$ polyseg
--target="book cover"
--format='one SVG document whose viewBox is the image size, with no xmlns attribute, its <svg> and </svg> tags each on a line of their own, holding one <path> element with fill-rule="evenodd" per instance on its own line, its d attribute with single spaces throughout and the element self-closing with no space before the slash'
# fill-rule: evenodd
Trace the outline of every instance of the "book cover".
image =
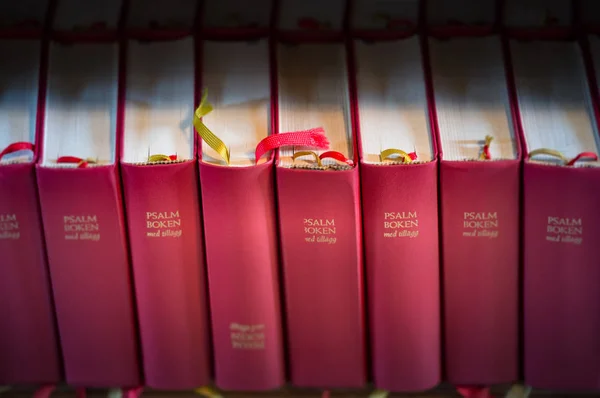
<svg viewBox="0 0 600 398">
<path fill-rule="evenodd" d="M 367 292 L 370 343 L 374 383 L 377 388 L 394 391 L 413 391 L 430 389 L 440 382 L 440 280 L 438 214 L 438 179 L 437 148 L 430 129 L 426 85 L 419 36 L 410 36 L 388 41 L 354 40 L 354 59 L 356 71 L 356 113 L 360 162 Z"/>
<path fill-rule="evenodd" d="M 2 39 L 0 43 L 0 51 L 6 59 L 0 64 L 0 147 L 0 238 L 0 256 L 2 263 L 0 271 L 0 350 L 2 357 L 0 364 L 0 384 L 42 384 L 59 382 L 62 372 L 47 263 L 35 173 L 35 162 L 38 154 L 36 135 L 38 116 L 38 103 L 44 101 L 39 94 L 39 86 L 45 82 L 45 66 L 42 60 L 42 42 L 38 40 Z"/>
<path fill-rule="evenodd" d="M 600 231 L 600 216 L 597 209 L 600 198 L 600 164 L 597 157 L 600 149 L 597 120 L 598 111 L 597 76 L 586 71 L 586 56 L 577 40 L 511 40 L 510 45 L 518 110 L 518 120 L 525 156 L 523 179 L 523 224 L 524 351 L 524 375 L 526 383 L 536 388 L 567 390 L 594 390 L 598 388 L 599 359 L 597 353 L 600 346 L 600 289 L 594 281 L 600 278 L 596 237 Z"/>
<path fill-rule="evenodd" d="M 279 388 L 285 383 L 285 372 L 281 318 L 279 276 L 279 261 L 274 184 L 273 155 L 255 158 L 255 146 L 272 133 L 271 94 L 268 39 L 260 39 L 249 41 L 209 40 L 201 42 L 203 100 L 196 113 L 197 117 L 204 117 L 195 121 L 196 129 L 203 139 L 199 163 L 206 246 L 206 252 L 210 299 L 216 386 L 225 390 L 260 391 Z M 217 143 L 207 138 L 214 133 Z M 206 95 L 212 104 L 208 106 Z"/>
<path fill-rule="evenodd" d="M 128 40 L 126 51 L 126 81 L 124 107 L 123 143 L 121 157 L 121 165 L 143 361 L 145 384 L 153 388 L 171 390 L 189 389 L 209 384 L 211 371 L 207 291 L 205 273 L 202 223 L 200 211 L 198 177 L 192 116 L 194 109 L 195 56 L 194 41 L 190 35 L 179 39 L 155 40 L 149 36 L 146 41 Z"/>
<path fill-rule="evenodd" d="M 276 172 L 288 347 L 292 386 L 322 388 L 361 388 L 366 382 L 366 371 L 362 236 L 359 179 L 350 111 L 346 48 L 342 43 L 317 43 L 277 43 L 278 135 L 321 128 L 329 141 L 331 151 L 313 151 L 302 146 L 293 146 L 280 149 Z"/>
<path fill-rule="evenodd" d="M 520 145 L 513 126 L 501 41 L 499 37 L 478 31 L 478 36 L 451 37 L 440 28 L 429 40 L 429 52 L 436 116 L 433 125 L 436 132 L 440 159 L 440 222 L 442 240 L 444 356 L 446 376 L 451 383 L 461 385 L 485 385 L 512 382 L 518 378 L 519 316 L 519 249 Z"/>
<path fill-rule="evenodd" d="M 117 165 L 117 106 L 119 51 L 116 42 L 63 42 L 53 41 L 50 47 L 48 82 L 42 130 L 43 144 L 37 168 L 38 183 L 52 284 L 67 384 L 83 387 L 110 387 L 137 386 L 140 382 L 136 330 L 119 172 Z"/>
</svg>

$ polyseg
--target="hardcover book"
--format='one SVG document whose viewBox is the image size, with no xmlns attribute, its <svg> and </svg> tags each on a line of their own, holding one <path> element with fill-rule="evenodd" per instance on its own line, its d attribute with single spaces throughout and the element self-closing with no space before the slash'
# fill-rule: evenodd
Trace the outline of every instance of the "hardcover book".
<svg viewBox="0 0 600 398">
<path fill-rule="evenodd" d="M 43 128 L 43 146 L 37 168 L 38 182 L 51 277 L 67 384 L 83 387 L 106 387 L 137 386 L 140 382 L 136 330 L 120 181 L 116 158 L 118 143 L 116 132 L 119 52 L 115 42 L 91 43 L 85 42 L 69 43 L 53 42 L 51 46 Z"/>
<path fill-rule="evenodd" d="M 600 200 L 600 170 L 598 160 L 600 145 L 597 122 L 598 100 L 597 75 L 586 70 L 586 54 L 575 40 L 511 40 L 510 45 L 519 115 L 519 125 L 526 157 L 524 164 L 524 222 L 523 229 L 524 251 L 524 374 L 526 383 L 536 388 L 570 390 L 597 389 L 600 360 L 597 354 L 600 346 L 600 289 L 594 281 L 599 278 L 597 237 L 600 232 L 600 216 L 597 211 Z"/>
<path fill-rule="evenodd" d="M 355 40 L 354 45 L 357 91 L 356 111 L 361 177 L 366 272 L 372 364 L 375 387 L 395 391 L 427 390 L 440 382 L 440 310 L 437 190 L 437 149 L 430 129 L 426 85 L 419 37 L 411 36 L 403 39 L 388 41 L 371 41 Z"/>
<path fill-rule="evenodd" d="M 206 245 L 206 252 L 210 298 L 216 386 L 226 390 L 262 391 L 279 388 L 285 383 L 278 266 L 279 262 L 274 185 L 273 154 L 261 158 L 254 154 L 258 143 L 272 134 L 272 124 L 269 55 L 269 43 L 265 38 L 251 41 L 239 41 L 215 40 L 202 42 L 202 85 L 206 91 L 196 115 L 204 118 L 195 122 L 196 129 L 203 139 L 201 157 L 199 162 Z M 209 139 L 213 132 L 217 141 Z"/>
<path fill-rule="evenodd" d="M 359 182 L 350 105 L 346 48 L 342 43 L 281 43 L 277 44 L 278 132 L 283 137 L 285 133 L 318 129 L 323 130 L 330 144 L 330 151 L 313 151 L 300 145 L 280 149 L 276 171 L 279 215 L 291 383 L 299 387 L 324 388 L 361 388 L 366 382 L 366 369 L 362 239 Z"/>
<path fill-rule="evenodd" d="M 210 380 L 210 353 L 207 287 L 205 277 L 202 222 L 200 212 L 198 177 L 192 116 L 194 109 L 195 58 L 194 41 L 190 36 L 172 40 L 156 41 L 149 35 L 146 41 L 131 40 L 127 42 L 126 82 L 124 104 L 123 142 L 121 160 L 130 246 L 135 287 L 145 382 L 149 387 L 168 390 L 189 389 L 206 385 Z"/>
<path fill-rule="evenodd" d="M 5 58 L 0 64 L 0 173 L 0 256 L 2 263 L 0 271 L 0 350 L 2 357 L 0 364 L 0 384 L 41 384 L 58 382 L 61 376 L 61 366 L 49 277 L 48 272 L 35 173 L 35 163 L 38 152 L 36 135 L 38 118 L 39 89 L 45 78 L 45 66 L 42 62 L 42 44 L 40 40 L 26 40 L 6 39 L 0 41 L 0 51 Z"/>
<path fill-rule="evenodd" d="M 520 160 L 520 145 L 513 126 L 501 40 L 495 35 L 450 37 L 440 28 L 429 41 L 436 118 L 433 125 L 438 135 L 438 147 L 440 154 L 440 199 L 442 248 L 445 365 L 447 378 L 452 384 L 467 385 L 483 385 L 512 382 L 518 378 L 518 334 L 519 312 L 518 307 Z"/>
</svg>

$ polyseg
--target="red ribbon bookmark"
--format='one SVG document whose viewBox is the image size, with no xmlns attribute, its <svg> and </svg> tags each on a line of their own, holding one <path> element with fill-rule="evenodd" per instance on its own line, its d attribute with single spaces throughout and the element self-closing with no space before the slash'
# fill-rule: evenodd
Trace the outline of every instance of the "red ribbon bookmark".
<svg viewBox="0 0 600 398">
<path fill-rule="evenodd" d="M 27 142 L 17 142 L 9 145 L 3 150 L 0 153 L 0 160 L 6 155 L 20 151 L 27 150 L 34 152 L 35 146 L 34 144 Z"/>
<path fill-rule="evenodd" d="M 309 147 L 323 149 L 329 149 L 329 142 L 322 127 L 301 131 L 289 132 L 271 135 L 260 141 L 257 146 L 255 152 L 256 163 L 266 152 L 285 146 L 294 146 Z"/>
<path fill-rule="evenodd" d="M 486 387 L 462 386 L 455 388 L 461 396 L 465 398 L 493 398 L 490 392 L 490 389 Z"/>
<path fill-rule="evenodd" d="M 589 159 L 593 161 L 598 161 L 598 155 L 592 152 L 582 152 L 572 159 L 565 165 L 569 166 L 573 166 L 577 161 L 584 159 Z"/>
<path fill-rule="evenodd" d="M 57 159 L 56 163 L 62 163 L 77 164 L 77 168 L 85 168 L 89 165 L 90 161 L 88 160 L 72 156 L 62 156 Z"/>
<path fill-rule="evenodd" d="M 322 160 L 328 158 L 330 158 L 346 164 L 350 166 L 354 166 L 354 162 L 350 159 L 346 158 L 343 154 L 337 151 L 328 151 L 323 153 L 318 157 Z"/>
<path fill-rule="evenodd" d="M 49 398 L 52 393 L 55 389 L 57 385 L 50 384 L 52 385 L 44 385 L 34 392 L 33 397 L 34 398 Z"/>
<path fill-rule="evenodd" d="M 125 398 L 139 398 L 141 395 L 143 391 L 143 387 L 136 387 L 134 388 L 123 389 L 122 392 L 122 397 Z"/>
</svg>

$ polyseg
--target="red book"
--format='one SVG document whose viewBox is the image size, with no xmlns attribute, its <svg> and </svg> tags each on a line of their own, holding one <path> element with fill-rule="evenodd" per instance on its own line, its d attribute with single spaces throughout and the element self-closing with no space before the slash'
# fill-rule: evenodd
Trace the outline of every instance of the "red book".
<svg viewBox="0 0 600 398">
<path fill-rule="evenodd" d="M 313 44 L 277 44 L 278 132 L 283 133 L 318 128 L 323 129 L 335 154 L 322 151 L 312 152 L 310 148 L 291 147 L 280 150 L 276 173 L 288 339 L 289 358 L 292 384 L 299 387 L 324 388 L 361 388 L 366 382 L 365 331 L 363 293 L 363 261 L 359 181 L 350 111 L 346 49 L 341 43 Z"/>
<path fill-rule="evenodd" d="M 523 183 L 524 197 L 523 205 L 524 221 L 523 231 L 524 257 L 524 375 L 526 383 L 536 388 L 566 390 L 593 390 L 598 388 L 600 333 L 600 288 L 596 282 L 600 277 L 597 236 L 600 232 L 600 215 L 597 210 L 600 199 L 600 164 L 597 157 L 600 152 L 600 140 L 597 127 L 598 99 L 597 77 L 591 72 L 587 81 L 585 54 L 577 41 L 565 40 L 511 40 L 510 45 L 518 110 L 518 119 L 525 154 Z"/>
<path fill-rule="evenodd" d="M 36 141 L 38 90 L 40 82 L 45 76 L 45 69 L 40 67 L 42 45 L 39 40 L 0 40 L 0 52 L 5 58 L 0 65 L 0 84 L 2 91 L 0 98 L 0 193 L 0 257 L 2 261 L 0 268 L 0 349 L 2 356 L 0 363 L 0 384 L 36 384 L 57 383 L 61 377 L 61 366 L 44 242 L 35 172 L 35 163 L 37 156 Z"/>
<path fill-rule="evenodd" d="M 128 41 L 127 50 L 125 101 L 122 105 L 125 109 L 121 159 L 131 255 L 134 277 L 145 380 L 147 386 L 162 389 L 189 389 L 207 384 L 210 380 L 209 328 L 203 245 L 195 152 L 195 135 L 191 117 L 194 107 L 195 55 L 193 38 L 186 37 L 176 40 L 141 42 L 134 40 Z"/>
<path fill-rule="evenodd" d="M 357 90 L 356 111 L 360 158 L 365 255 L 369 310 L 370 342 L 374 383 L 377 388 L 395 391 L 414 391 L 432 388 L 440 382 L 440 288 L 437 182 L 437 148 L 429 127 L 427 93 L 419 37 L 413 36 L 400 40 L 375 42 L 358 40 L 354 42 Z"/>
<path fill-rule="evenodd" d="M 50 56 L 43 131 L 43 148 L 37 168 L 38 181 L 49 263 L 67 382 L 73 386 L 98 387 L 137 386 L 140 382 L 136 330 L 120 181 L 117 164 L 117 135 L 118 47 L 116 43 L 81 43 L 66 45 L 55 42 L 50 47 Z"/>
<path fill-rule="evenodd" d="M 271 101 L 269 65 L 269 48 L 267 40 L 262 39 L 254 42 L 218 41 L 204 41 L 202 52 L 202 84 L 214 109 L 204 117 L 199 133 L 206 127 L 223 141 L 222 149 L 227 148 L 227 155 L 203 142 L 201 158 L 199 162 L 211 311 L 216 385 L 224 390 L 269 390 L 281 387 L 285 383 L 279 288 L 277 237 L 273 163 L 272 156 L 255 159 L 254 150 L 258 143 L 272 133 L 270 107 Z"/>
<path fill-rule="evenodd" d="M 443 280 L 443 294 L 446 376 L 452 384 L 483 385 L 512 382 L 518 378 L 518 310 L 520 147 L 513 125 L 500 37 L 488 35 L 481 37 L 455 37 L 429 40 L 432 78 L 436 118 L 433 125 L 438 137 L 440 160 L 440 196 Z"/>
</svg>

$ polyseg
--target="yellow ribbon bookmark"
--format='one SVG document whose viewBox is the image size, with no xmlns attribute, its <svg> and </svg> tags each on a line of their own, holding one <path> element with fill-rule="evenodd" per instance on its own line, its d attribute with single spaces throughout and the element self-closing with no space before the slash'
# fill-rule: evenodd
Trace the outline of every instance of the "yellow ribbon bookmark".
<svg viewBox="0 0 600 398">
<path fill-rule="evenodd" d="M 535 150 L 534 150 L 529 153 L 529 157 L 532 158 L 539 155 L 544 155 L 552 157 L 557 158 L 566 164 L 570 161 L 560 152 L 556 150 L 547 148 L 540 148 Z"/>
<path fill-rule="evenodd" d="M 205 89 L 203 93 L 201 101 L 198 107 L 195 111 L 193 122 L 194 127 L 204 142 L 205 142 L 223 158 L 228 166 L 230 163 L 230 155 L 229 150 L 222 140 L 217 137 L 202 121 L 201 119 L 213 110 L 213 106 L 207 101 L 208 91 Z"/>
<path fill-rule="evenodd" d="M 82 159 L 77 165 L 78 168 L 84 164 L 96 164 L 98 163 L 98 159 L 96 158 L 85 158 L 87 159 Z"/>
<path fill-rule="evenodd" d="M 402 158 L 403 163 L 409 163 L 413 162 L 409 154 L 402 150 L 393 148 L 389 148 L 389 149 L 382 150 L 380 154 L 380 158 L 381 162 L 383 162 L 387 160 L 394 160 L 389 158 L 391 157 L 389 156 L 398 155 Z"/>
<path fill-rule="evenodd" d="M 314 161 L 317 163 L 318 167 L 322 167 L 321 159 L 320 159 L 318 154 L 316 152 L 310 151 L 300 151 L 295 153 L 294 153 L 292 157 L 293 161 L 300 157 L 307 156 L 312 156 L 314 157 Z"/>
<path fill-rule="evenodd" d="M 505 398 L 526 398 L 530 395 L 532 388 L 524 385 L 516 384 L 515 384 L 508 390 L 505 396 Z"/>
<path fill-rule="evenodd" d="M 208 386 L 204 386 L 196 389 L 193 391 L 196 393 L 207 398 L 222 398 L 222 397 L 217 391 L 212 388 Z"/>
<path fill-rule="evenodd" d="M 375 390 L 367 397 L 370 398 L 386 398 L 389 396 L 389 392 L 385 390 Z"/>
<path fill-rule="evenodd" d="M 154 155 L 149 156 L 147 161 L 148 163 L 153 162 L 169 162 L 173 160 L 168 156 L 163 154 L 156 154 Z"/>
</svg>

